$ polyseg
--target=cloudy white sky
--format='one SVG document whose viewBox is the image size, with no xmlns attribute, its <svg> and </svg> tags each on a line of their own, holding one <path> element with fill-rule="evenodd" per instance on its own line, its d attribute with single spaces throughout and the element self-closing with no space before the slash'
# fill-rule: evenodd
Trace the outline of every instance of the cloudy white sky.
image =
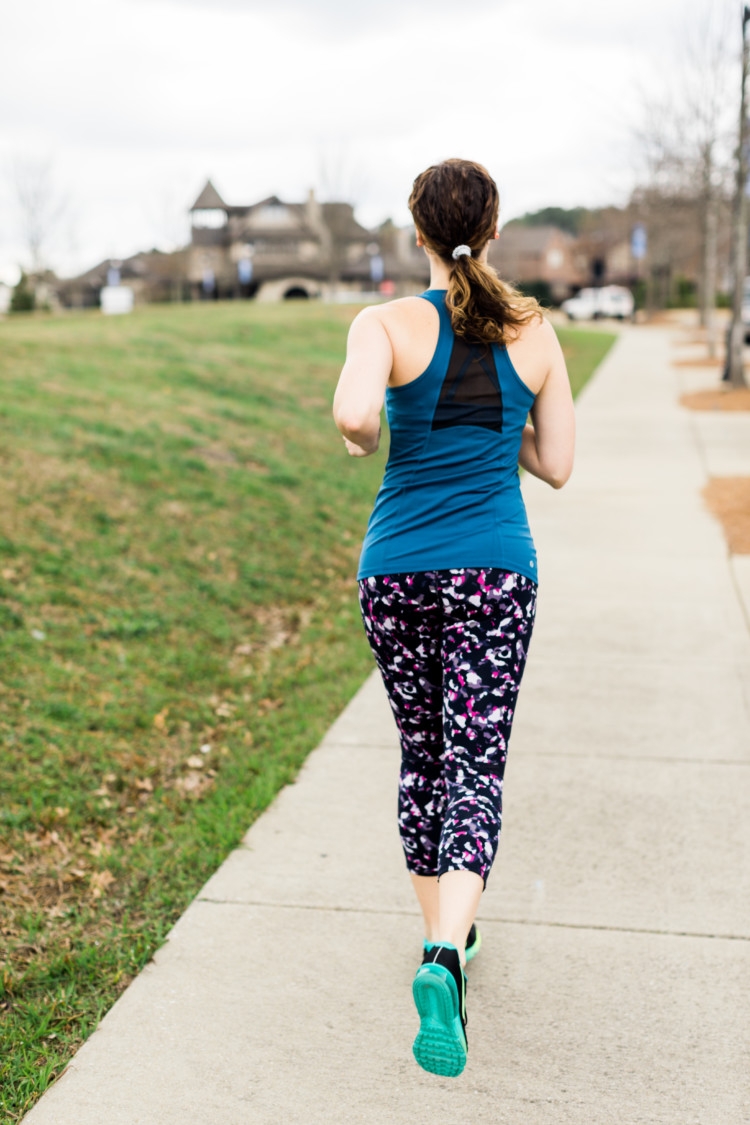
<svg viewBox="0 0 750 1125">
<path fill-rule="evenodd" d="M 548 204 L 568 206 L 624 202 L 635 180 L 637 159 L 632 134 L 644 91 L 668 78 L 679 39 L 710 11 L 741 11 L 732 0 L 401 0 L 68 0 L 4 4 L 0 37 L 0 277 L 9 277 L 24 254 L 14 201 L 12 166 L 47 161 L 65 212 L 48 252 L 61 273 L 77 272 L 106 256 L 122 256 L 153 245 L 170 247 L 186 237 L 186 211 L 209 175 L 229 203 L 250 203 L 273 193 L 290 200 L 302 199 L 312 185 L 323 195 L 352 199 L 362 222 L 409 221 L 405 203 L 414 174 L 438 159 L 457 154 L 484 162 L 499 182 L 504 218 Z"/>
</svg>

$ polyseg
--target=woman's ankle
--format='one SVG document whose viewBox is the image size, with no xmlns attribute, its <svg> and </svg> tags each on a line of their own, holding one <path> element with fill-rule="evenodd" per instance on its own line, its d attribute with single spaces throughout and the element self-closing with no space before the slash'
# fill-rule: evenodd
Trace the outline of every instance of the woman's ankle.
<svg viewBox="0 0 750 1125">
<path fill-rule="evenodd" d="M 456 940 L 455 935 L 450 936 L 438 936 L 432 944 L 451 948 L 457 950 L 462 967 L 465 967 L 465 940 Z"/>
</svg>

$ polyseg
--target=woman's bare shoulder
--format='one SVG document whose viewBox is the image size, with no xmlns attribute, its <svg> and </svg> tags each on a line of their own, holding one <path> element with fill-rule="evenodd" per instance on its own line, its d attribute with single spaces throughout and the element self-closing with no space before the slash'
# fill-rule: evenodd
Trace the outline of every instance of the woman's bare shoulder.
<svg viewBox="0 0 750 1125">
<path fill-rule="evenodd" d="M 530 347 L 543 347 L 557 344 L 557 338 L 554 328 L 549 320 L 542 316 L 535 315 L 523 325 L 513 327 L 506 332 L 508 345 L 518 345 Z"/>
<path fill-rule="evenodd" d="M 546 318 L 535 316 L 532 320 L 514 330 L 507 342 L 508 354 L 520 378 L 527 384 L 534 394 L 538 394 L 544 384 L 550 370 L 562 355 L 556 334 L 552 325 Z"/>
<path fill-rule="evenodd" d="M 400 386 L 412 381 L 425 370 L 434 352 L 439 332 L 439 318 L 437 309 L 428 301 L 415 296 L 397 299 L 380 305 L 369 306 L 366 312 L 368 316 L 377 320 L 388 336 L 393 350 L 393 365 L 390 380 L 390 386 Z"/>
<path fill-rule="evenodd" d="M 395 323 L 401 323 L 407 320 L 427 314 L 428 319 L 432 308 L 429 302 L 417 296 L 408 296 L 368 307 L 367 312 L 381 320 L 384 324 Z"/>
<path fill-rule="evenodd" d="M 368 306 L 359 313 L 356 319 L 377 320 L 389 335 L 394 343 L 401 341 L 405 334 L 418 333 L 431 327 L 437 322 L 437 311 L 429 302 L 415 296 L 410 296 L 393 300 L 385 303 Z"/>
</svg>

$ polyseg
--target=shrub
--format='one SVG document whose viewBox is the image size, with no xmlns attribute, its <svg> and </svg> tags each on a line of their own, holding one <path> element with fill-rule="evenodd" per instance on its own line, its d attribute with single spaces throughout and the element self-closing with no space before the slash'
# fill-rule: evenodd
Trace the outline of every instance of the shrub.
<svg viewBox="0 0 750 1125">
<path fill-rule="evenodd" d="M 33 310 L 35 306 L 35 296 L 33 290 L 29 287 L 28 278 L 26 274 L 22 272 L 19 280 L 13 291 L 11 299 L 10 308 L 10 312 L 27 312 Z"/>
<path fill-rule="evenodd" d="M 693 308 L 697 306 L 697 287 L 694 281 L 683 276 L 679 275 L 675 278 L 672 294 L 669 301 L 669 307 L 674 308 Z"/>
<path fill-rule="evenodd" d="M 538 280 L 528 281 L 519 284 L 518 287 L 526 296 L 534 297 L 542 305 L 546 307 L 550 307 L 556 304 L 553 298 L 551 287 L 547 281 L 538 278 Z"/>
</svg>

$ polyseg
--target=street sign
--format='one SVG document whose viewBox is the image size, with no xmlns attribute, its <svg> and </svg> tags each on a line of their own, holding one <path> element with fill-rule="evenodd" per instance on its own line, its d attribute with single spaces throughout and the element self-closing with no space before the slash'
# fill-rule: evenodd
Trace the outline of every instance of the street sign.
<svg viewBox="0 0 750 1125">
<path fill-rule="evenodd" d="M 382 256 L 375 254 L 370 257 L 370 276 L 373 283 L 377 284 L 383 281 L 384 275 L 384 262 Z"/>
<path fill-rule="evenodd" d="M 631 255 L 636 261 L 645 258 L 647 251 L 647 245 L 648 241 L 646 227 L 642 224 L 636 224 L 633 228 L 631 234 Z"/>
</svg>

